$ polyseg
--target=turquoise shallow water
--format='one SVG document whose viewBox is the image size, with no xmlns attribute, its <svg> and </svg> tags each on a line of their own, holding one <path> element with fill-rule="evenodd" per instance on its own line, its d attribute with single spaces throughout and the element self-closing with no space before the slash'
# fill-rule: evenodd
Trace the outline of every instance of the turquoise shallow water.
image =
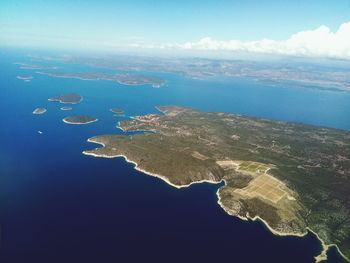
<svg viewBox="0 0 350 263">
<path fill-rule="evenodd" d="M 167 80 L 167 85 L 157 90 L 149 86 L 137 87 L 124 86 L 108 81 L 83 81 L 75 79 L 64 79 L 35 74 L 32 82 L 25 82 L 15 79 L 17 75 L 33 74 L 33 70 L 20 70 L 13 62 L 25 62 L 29 59 L 13 52 L 1 55 L 0 64 L 0 112 L 2 123 L 0 131 L 1 223 L 1 234 L 2 238 L 1 255 L 7 262 L 103 262 L 152 260 L 156 262 L 189 260 L 206 262 L 216 260 L 242 262 L 310 262 L 320 249 L 320 244 L 312 234 L 302 238 L 273 236 L 262 224 L 247 222 L 228 216 L 216 203 L 217 185 L 202 184 L 179 190 L 171 187 L 160 180 L 142 174 L 121 159 L 102 159 L 81 155 L 82 150 L 96 147 L 85 141 L 91 136 L 109 133 L 121 133 L 115 126 L 118 120 L 134 115 L 156 112 L 154 106 L 173 104 L 193 107 L 207 111 L 221 111 L 274 119 L 306 123 L 350 130 L 350 93 L 326 91 L 287 87 L 271 86 L 247 79 L 217 78 L 206 80 L 196 80 L 173 74 L 152 73 Z M 59 111 L 60 105 L 46 101 L 49 97 L 68 92 L 76 92 L 82 94 L 85 99 L 70 112 Z M 87 126 L 66 125 L 61 119 L 70 114 L 87 114 L 100 120 Z M 79 65 L 62 65 L 62 70 L 97 71 L 95 69 Z M 125 109 L 126 117 L 116 118 L 108 110 L 113 107 Z M 48 109 L 47 113 L 38 117 L 31 114 L 34 108 L 43 106 Z M 339 262 L 339 257 L 332 249 L 329 262 Z"/>
</svg>

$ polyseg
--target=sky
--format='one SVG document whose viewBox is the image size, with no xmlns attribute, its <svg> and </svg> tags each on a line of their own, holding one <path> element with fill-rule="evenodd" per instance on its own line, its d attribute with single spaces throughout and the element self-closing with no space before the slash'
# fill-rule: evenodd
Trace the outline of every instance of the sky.
<svg viewBox="0 0 350 263">
<path fill-rule="evenodd" d="M 105 0 L 62 0 L 58 1 L 42 0 L 0 0 L 0 46 L 79 49 L 116 51 L 118 50 L 147 49 L 189 52 L 199 50 L 211 52 L 242 52 L 319 57 L 350 59 L 350 9 L 350 0 L 312 0 L 274 1 L 248 0 L 242 1 L 226 0 L 178 0 L 174 1 L 146 0 L 111 1 Z"/>
</svg>

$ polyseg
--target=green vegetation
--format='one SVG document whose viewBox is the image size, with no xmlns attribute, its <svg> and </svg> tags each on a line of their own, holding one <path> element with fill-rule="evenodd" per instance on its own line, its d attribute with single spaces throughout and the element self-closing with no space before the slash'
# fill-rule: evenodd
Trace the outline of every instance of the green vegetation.
<svg viewBox="0 0 350 263">
<path fill-rule="evenodd" d="M 52 97 L 48 99 L 50 101 L 57 102 L 65 104 L 75 104 L 80 103 L 83 99 L 81 95 L 74 93 L 70 93 L 68 94 L 61 95 L 53 97 Z"/>
<path fill-rule="evenodd" d="M 36 115 L 43 114 L 47 111 L 45 108 L 36 108 L 32 113 Z"/>
<path fill-rule="evenodd" d="M 110 110 L 110 111 L 117 114 L 121 114 L 125 112 L 121 109 L 119 108 L 113 108 L 111 109 Z"/>
<path fill-rule="evenodd" d="M 115 114 L 113 115 L 117 117 L 124 116 L 124 110 L 119 108 L 112 108 L 109 110 Z"/>
<path fill-rule="evenodd" d="M 70 124 L 86 124 L 94 122 L 96 122 L 98 119 L 90 117 L 91 116 L 87 116 L 81 115 L 83 116 L 70 116 L 63 119 L 64 122 Z"/>
<path fill-rule="evenodd" d="M 133 74 L 109 74 L 98 72 L 81 73 L 79 72 L 74 73 L 58 72 L 36 72 L 39 74 L 47 75 L 52 77 L 71 78 L 79 79 L 84 80 L 100 80 L 115 81 L 123 85 L 139 86 L 142 85 L 150 85 L 155 88 L 158 88 L 165 84 L 165 81 L 157 77 L 141 75 Z"/>
<path fill-rule="evenodd" d="M 226 185 L 218 190 L 220 204 L 229 214 L 247 218 L 261 217 L 275 232 L 282 234 L 304 234 L 308 226 L 327 244 L 336 244 L 344 255 L 350 259 L 350 133 L 339 130 L 253 118 L 221 113 L 204 113 L 188 108 L 171 106 L 158 108 L 164 115 L 151 114 L 120 123 L 120 127 L 125 131 L 153 131 L 132 136 L 108 135 L 94 137 L 89 140 L 105 146 L 83 153 L 103 157 L 114 157 L 123 155 L 137 164 L 139 168 L 149 173 L 160 175 L 174 185 L 182 186 L 203 180 L 217 182 L 224 180 Z"/>
</svg>

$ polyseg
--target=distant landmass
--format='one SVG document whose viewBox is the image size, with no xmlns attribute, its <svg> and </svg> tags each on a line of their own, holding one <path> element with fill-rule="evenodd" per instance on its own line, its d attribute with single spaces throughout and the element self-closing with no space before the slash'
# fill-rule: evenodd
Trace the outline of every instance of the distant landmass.
<svg viewBox="0 0 350 263">
<path fill-rule="evenodd" d="M 348 73 L 349 63 L 337 60 L 328 60 L 324 61 L 290 58 L 287 60 L 272 60 L 269 62 L 249 60 L 225 59 L 189 58 L 161 58 L 141 56 L 123 56 L 82 57 L 77 56 L 63 57 L 57 57 L 56 59 L 65 63 L 80 64 L 84 64 L 96 67 L 103 67 L 125 71 L 138 71 L 161 72 L 180 74 L 194 78 L 200 79 L 218 76 L 241 77 L 249 77 L 273 85 L 278 84 L 308 88 L 315 88 L 329 90 L 350 91 L 350 76 Z M 88 79 L 92 76 L 82 76 Z M 57 76 L 62 74 L 58 73 Z M 91 78 L 96 79 L 96 77 Z"/>
<path fill-rule="evenodd" d="M 36 64 L 30 64 L 18 62 L 17 62 L 13 64 L 18 65 L 19 65 L 21 69 L 56 69 L 59 67 L 53 66 L 42 65 Z"/>
<path fill-rule="evenodd" d="M 63 104 L 75 104 L 80 103 L 83 99 L 84 98 L 80 95 L 75 93 L 67 93 L 69 94 L 65 94 L 57 96 L 52 97 L 48 99 L 49 101 L 62 103 Z"/>
<path fill-rule="evenodd" d="M 83 115 L 81 116 L 73 116 L 65 117 L 62 121 L 68 124 L 87 124 L 92 123 L 98 121 L 98 120 L 99 119 L 88 116 Z"/>
<path fill-rule="evenodd" d="M 87 141 L 103 145 L 102 147 L 84 151 L 86 155 L 110 158 L 120 156 L 135 164 L 137 169 L 162 179 L 175 187 L 185 187 L 195 183 L 206 182 L 217 183 L 223 181 L 225 185 L 217 191 L 219 205 L 229 214 L 243 219 L 262 220 L 274 234 L 303 236 L 309 230 L 315 233 L 322 242 L 324 250 L 317 258 L 318 262 L 325 259 L 329 245 L 336 245 L 345 258 L 350 259 L 350 133 L 340 130 L 290 123 L 273 121 L 225 113 L 201 112 L 193 109 L 174 106 L 158 107 L 163 114 L 150 114 L 143 116 L 135 116 L 132 121 L 120 121 L 119 128 L 125 131 L 147 131 L 133 136 L 121 135 L 104 135 L 91 138 Z"/>
<path fill-rule="evenodd" d="M 115 81 L 121 84 L 126 85 L 136 86 L 145 85 L 150 85 L 155 88 L 161 87 L 165 82 L 165 81 L 159 78 L 141 75 L 131 74 L 117 74 L 95 73 L 79 73 L 73 72 L 75 73 L 59 72 L 36 72 L 36 73 L 50 76 L 54 77 L 69 78 L 74 78 L 84 80 L 102 80 Z"/>
</svg>

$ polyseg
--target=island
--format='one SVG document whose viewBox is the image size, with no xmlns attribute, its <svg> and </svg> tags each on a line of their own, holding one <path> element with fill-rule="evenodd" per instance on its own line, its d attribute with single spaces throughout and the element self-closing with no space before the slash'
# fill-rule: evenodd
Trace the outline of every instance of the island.
<svg viewBox="0 0 350 263">
<path fill-rule="evenodd" d="M 65 117 L 62 121 L 68 124 L 75 124 L 79 125 L 92 123 L 98 121 L 98 119 L 88 116 L 83 115 L 79 116 L 73 116 Z"/>
<path fill-rule="evenodd" d="M 72 110 L 72 107 L 64 106 L 65 107 L 61 107 L 60 110 L 65 111 Z"/>
<path fill-rule="evenodd" d="M 47 110 L 44 108 L 39 108 L 41 107 L 37 108 L 32 112 L 32 113 L 36 115 L 44 114 Z"/>
<path fill-rule="evenodd" d="M 114 113 L 114 116 L 123 116 L 124 115 L 124 111 L 122 109 L 118 108 L 111 108 L 110 111 Z"/>
<path fill-rule="evenodd" d="M 350 133 L 341 130 L 291 123 L 275 121 L 225 113 L 203 112 L 190 108 L 174 106 L 157 107 L 161 113 L 135 117 L 131 120 L 119 122 L 118 128 L 122 129 L 127 135 L 103 135 L 89 138 L 88 141 L 103 146 L 90 150 L 83 151 L 85 155 L 108 158 L 121 157 L 134 164 L 135 168 L 149 175 L 157 177 L 178 188 L 201 182 L 224 183 L 217 191 L 218 203 L 227 213 L 245 220 L 261 220 L 274 234 L 302 236 L 311 231 L 322 241 L 323 250 L 315 260 L 320 261 L 326 258 L 329 246 L 335 246 L 344 258 L 349 260 L 350 254 Z M 128 132 L 144 131 L 138 135 L 128 136 Z"/>
<path fill-rule="evenodd" d="M 74 73 L 58 72 L 35 72 L 39 74 L 47 75 L 53 77 L 68 78 L 72 78 L 84 80 L 100 80 L 115 81 L 123 85 L 137 86 L 146 85 L 150 85 L 155 88 L 159 88 L 166 83 L 165 81 L 159 78 L 150 76 L 141 75 L 125 73 L 121 74 L 109 74 L 98 72 L 82 73 L 78 72 Z"/>
<path fill-rule="evenodd" d="M 83 99 L 84 98 L 80 95 L 75 93 L 69 93 L 67 94 L 61 95 L 52 97 L 48 99 L 49 101 L 62 103 L 63 104 L 75 104 L 80 103 Z"/>
<path fill-rule="evenodd" d="M 22 80 L 28 82 L 32 80 L 34 78 L 32 76 L 20 75 L 16 77 L 17 79 Z"/>
</svg>

